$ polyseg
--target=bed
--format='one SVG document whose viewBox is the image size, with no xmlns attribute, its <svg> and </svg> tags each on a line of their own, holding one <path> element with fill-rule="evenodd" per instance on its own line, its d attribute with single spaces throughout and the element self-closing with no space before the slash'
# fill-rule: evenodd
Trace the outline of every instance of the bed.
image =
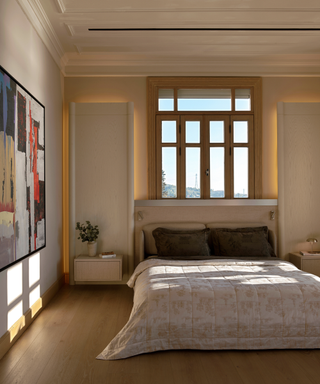
<svg viewBox="0 0 320 384">
<path fill-rule="evenodd" d="M 127 284 L 134 289 L 134 300 L 132 312 L 127 323 L 97 358 L 103 360 L 121 359 L 149 352 L 174 349 L 225 350 L 272 349 L 307 349 L 320 347 L 320 277 L 301 271 L 292 264 L 276 257 L 276 236 L 264 225 L 257 223 L 156 223 L 145 226 L 141 233 L 141 260 Z"/>
</svg>

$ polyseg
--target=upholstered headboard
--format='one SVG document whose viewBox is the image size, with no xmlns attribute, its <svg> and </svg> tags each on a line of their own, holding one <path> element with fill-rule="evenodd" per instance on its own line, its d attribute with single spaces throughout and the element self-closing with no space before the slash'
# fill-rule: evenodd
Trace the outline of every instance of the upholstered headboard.
<svg viewBox="0 0 320 384">
<path fill-rule="evenodd" d="M 256 227 L 266 226 L 262 223 L 242 222 L 215 222 L 204 224 L 206 223 L 190 222 L 173 222 L 169 223 L 155 223 L 149 224 L 143 227 L 141 231 L 140 238 L 140 253 L 139 258 L 141 262 L 150 255 L 156 255 L 157 251 L 154 239 L 152 234 L 153 230 L 159 227 L 170 229 L 183 230 L 200 230 L 206 228 L 235 228 Z M 277 252 L 277 240 L 274 232 L 268 229 L 268 240 L 276 254 Z"/>
</svg>

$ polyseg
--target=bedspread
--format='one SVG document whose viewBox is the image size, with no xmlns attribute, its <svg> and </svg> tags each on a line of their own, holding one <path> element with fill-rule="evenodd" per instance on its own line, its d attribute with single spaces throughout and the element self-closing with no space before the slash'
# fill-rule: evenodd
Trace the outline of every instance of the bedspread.
<svg viewBox="0 0 320 384">
<path fill-rule="evenodd" d="M 263 349 L 320 348 L 320 277 L 301 271 L 292 264 L 281 260 L 267 260 L 247 261 L 226 259 L 202 261 L 177 261 L 157 259 L 149 259 L 138 265 L 128 283 L 135 290 L 133 308 L 129 319 L 126 325 L 97 358 L 104 360 L 120 359 L 148 352 L 173 349 Z"/>
</svg>

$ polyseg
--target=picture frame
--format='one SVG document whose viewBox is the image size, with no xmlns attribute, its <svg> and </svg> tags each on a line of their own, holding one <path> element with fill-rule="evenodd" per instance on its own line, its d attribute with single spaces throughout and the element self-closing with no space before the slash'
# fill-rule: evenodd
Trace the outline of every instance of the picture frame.
<svg viewBox="0 0 320 384">
<path fill-rule="evenodd" d="M 43 249 L 46 245 L 46 214 L 45 191 L 45 107 L 25 88 L 0 65 L 0 272 L 29 256 Z"/>
</svg>

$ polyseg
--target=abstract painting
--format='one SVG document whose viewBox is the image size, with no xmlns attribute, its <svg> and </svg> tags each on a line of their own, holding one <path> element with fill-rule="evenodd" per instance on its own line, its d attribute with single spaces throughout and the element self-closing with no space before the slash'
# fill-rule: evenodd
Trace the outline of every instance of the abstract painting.
<svg viewBox="0 0 320 384">
<path fill-rule="evenodd" d="M 20 84 L 7 72 L 0 65 L 0 271 L 45 247 L 46 241 L 45 208 L 45 107 L 38 101 Z"/>
</svg>

